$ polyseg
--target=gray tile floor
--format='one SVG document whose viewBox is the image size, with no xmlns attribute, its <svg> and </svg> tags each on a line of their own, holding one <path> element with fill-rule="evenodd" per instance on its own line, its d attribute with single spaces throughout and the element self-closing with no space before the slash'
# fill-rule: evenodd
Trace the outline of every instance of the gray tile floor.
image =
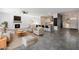
<svg viewBox="0 0 79 59">
<path fill-rule="evenodd" d="M 78 50 L 79 48 L 79 32 L 77 30 L 73 30 L 63 29 L 59 31 L 55 31 L 51 33 L 49 32 L 45 32 L 44 35 L 39 37 L 39 41 L 34 45 L 30 47 L 25 48 L 24 46 L 19 46 L 21 47 L 16 48 L 16 50 Z"/>
</svg>

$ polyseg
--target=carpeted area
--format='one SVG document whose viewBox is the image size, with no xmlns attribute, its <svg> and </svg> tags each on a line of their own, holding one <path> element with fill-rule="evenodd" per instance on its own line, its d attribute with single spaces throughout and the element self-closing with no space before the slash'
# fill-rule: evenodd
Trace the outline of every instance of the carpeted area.
<svg viewBox="0 0 79 59">
<path fill-rule="evenodd" d="M 22 39 L 15 36 L 14 36 L 12 40 L 9 44 L 7 48 L 7 50 L 11 50 L 18 47 L 22 45 L 22 41 L 21 43 Z"/>
</svg>

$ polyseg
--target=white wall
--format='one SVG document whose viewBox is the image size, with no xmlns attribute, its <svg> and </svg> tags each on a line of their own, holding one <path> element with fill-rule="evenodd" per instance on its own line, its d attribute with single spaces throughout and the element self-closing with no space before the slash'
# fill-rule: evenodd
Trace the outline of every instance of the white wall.
<svg viewBox="0 0 79 59">
<path fill-rule="evenodd" d="M 32 19 L 34 22 L 35 23 L 39 23 L 40 25 L 40 16 L 36 16 L 26 15 L 21 14 L 23 15 L 18 14 L 20 15 L 16 15 L 17 16 L 21 16 L 22 23 L 21 24 L 21 28 L 26 27 L 24 26 L 28 26 L 27 25 L 32 23 Z M 8 27 L 12 29 L 14 29 L 14 24 L 15 24 L 13 20 L 13 18 L 15 15 L 6 13 L 0 13 L 0 24 L 5 21 L 9 22 L 8 23 Z"/>
<path fill-rule="evenodd" d="M 12 24 L 13 26 L 13 16 L 5 13 L 0 13 L 0 24 L 5 21 L 8 21 L 8 25 L 10 26 L 7 27 L 13 28 Z"/>
<path fill-rule="evenodd" d="M 41 20 L 40 16 L 34 16 L 34 20 L 33 18 L 34 22 L 34 24 L 41 24 Z"/>
<path fill-rule="evenodd" d="M 57 18 L 58 17 L 58 13 L 54 13 L 53 16 L 53 18 Z"/>
</svg>

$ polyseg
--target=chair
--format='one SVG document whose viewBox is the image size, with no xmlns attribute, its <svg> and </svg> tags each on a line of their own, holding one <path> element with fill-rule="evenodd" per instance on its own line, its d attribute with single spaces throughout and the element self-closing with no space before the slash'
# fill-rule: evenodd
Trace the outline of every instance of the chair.
<svg viewBox="0 0 79 59">
<path fill-rule="evenodd" d="M 30 35 L 23 37 L 22 38 L 22 44 L 26 47 L 30 46 L 34 44 L 38 41 L 38 38 L 34 36 Z"/>
<path fill-rule="evenodd" d="M 43 35 L 44 33 L 44 29 L 42 27 L 38 27 L 33 29 L 33 33 L 37 35 Z"/>
<path fill-rule="evenodd" d="M 4 36 L 0 38 L 0 49 L 5 49 L 7 46 L 7 37 Z"/>
<path fill-rule="evenodd" d="M 11 33 L 9 32 L 5 32 L 7 33 L 3 33 L 2 36 L 6 36 L 8 38 L 7 41 L 10 42 L 11 40 Z"/>
</svg>

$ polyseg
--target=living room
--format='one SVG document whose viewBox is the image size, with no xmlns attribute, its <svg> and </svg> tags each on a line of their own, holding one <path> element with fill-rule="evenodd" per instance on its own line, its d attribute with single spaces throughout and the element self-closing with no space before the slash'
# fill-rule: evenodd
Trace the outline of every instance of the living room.
<svg viewBox="0 0 79 59">
<path fill-rule="evenodd" d="M 44 50 L 42 49 L 47 50 L 53 50 L 70 49 L 79 49 L 78 46 L 76 46 L 78 39 L 77 41 L 78 35 L 76 34 L 79 34 L 78 32 L 79 28 L 79 22 L 78 24 L 79 20 L 78 21 L 79 17 L 79 11 L 78 11 L 79 9 L 73 8 L 0 8 L 0 47 L 3 51 L 3 49 L 8 50 Z M 73 37 L 74 40 L 69 41 L 70 37 Z M 65 42 L 67 43 L 64 44 L 63 41 L 64 40 L 66 40 L 68 41 L 64 41 Z M 60 35 L 64 35 L 63 37 Z"/>
</svg>

